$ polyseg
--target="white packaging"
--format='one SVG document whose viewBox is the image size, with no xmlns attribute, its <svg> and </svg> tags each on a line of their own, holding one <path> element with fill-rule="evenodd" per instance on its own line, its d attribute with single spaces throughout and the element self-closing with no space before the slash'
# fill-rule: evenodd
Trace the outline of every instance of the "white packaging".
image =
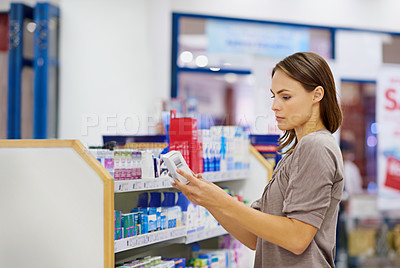
<svg viewBox="0 0 400 268">
<path fill-rule="evenodd" d="M 189 181 L 186 178 L 176 172 L 177 167 L 178 168 L 189 174 L 193 174 L 192 173 L 181 153 L 182 152 L 176 151 L 171 151 L 166 154 L 162 156 L 161 157 L 161 158 L 164 162 L 169 172 L 173 178 L 177 179 L 183 183 L 188 185 Z"/>
</svg>

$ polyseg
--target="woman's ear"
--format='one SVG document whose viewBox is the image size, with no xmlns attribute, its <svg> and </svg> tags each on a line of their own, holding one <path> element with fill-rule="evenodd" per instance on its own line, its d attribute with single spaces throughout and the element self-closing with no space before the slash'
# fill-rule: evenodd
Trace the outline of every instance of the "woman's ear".
<svg viewBox="0 0 400 268">
<path fill-rule="evenodd" d="M 324 95 L 324 88 L 322 86 L 318 86 L 314 89 L 313 93 L 314 91 L 313 102 L 315 103 L 319 102 L 323 99 Z"/>
</svg>

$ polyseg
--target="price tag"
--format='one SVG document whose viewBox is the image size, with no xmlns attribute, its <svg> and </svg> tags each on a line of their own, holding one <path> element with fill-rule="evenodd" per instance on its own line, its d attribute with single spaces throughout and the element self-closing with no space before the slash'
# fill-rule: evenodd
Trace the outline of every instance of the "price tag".
<svg viewBox="0 0 400 268">
<path fill-rule="evenodd" d="M 160 240 L 158 235 L 156 234 L 158 233 L 154 233 L 151 237 L 151 241 L 149 242 L 153 242 L 152 243 Z"/>
<path fill-rule="evenodd" d="M 144 238 L 145 237 L 140 237 L 138 238 L 137 239 L 137 246 L 141 246 L 144 245 L 144 241 L 145 243 Z"/>
<path fill-rule="evenodd" d="M 131 190 L 135 190 L 137 187 L 135 182 L 132 182 L 131 186 Z"/>
<path fill-rule="evenodd" d="M 121 249 L 120 243 L 118 241 L 114 241 L 114 252 L 119 252 Z"/>
<path fill-rule="evenodd" d="M 144 189 L 144 183 L 140 181 L 136 181 L 138 182 L 135 182 L 135 189 L 138 190 Z"/>
<path fill-rule="evenodd" d="M 171 182 L 170 184 L 169 180 L 165 179 L 163 179 L 162 185 L 163 187 L 167 187 L 171 186 Z"/>
<path fill-rule="evenodd" d="M 164 240 L 168 239 L 169 237 L 167 232 L 163 232 L 159 235 L 161 235 L 161 239 Z"/>
<path fill-rule="evenodd" d="M 146 189 L 154 187 L 153 186 L 153 181 L 148 181 L 144 182 L 144 187 L 142 188 Z"/>
<path fill-rule="evenodd" d="M 128 239 L 127 242 L 127 247 L 131 248 L 136 246 L 137 242 L 136 244 L 136 239 L 134 238 L 130 238 L 132 239 Z"/>
<path fill-rule="evenodd" d="M 128 191 L 129 189 L 129 183 L 128 182 L 124 182 L 122 185 L 123 192 L 124 191 Z"/>
</svg>

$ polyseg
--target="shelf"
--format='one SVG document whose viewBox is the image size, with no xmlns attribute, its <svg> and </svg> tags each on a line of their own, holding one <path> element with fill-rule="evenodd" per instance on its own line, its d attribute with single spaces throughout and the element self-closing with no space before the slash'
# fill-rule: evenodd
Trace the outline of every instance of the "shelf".
<svg viewBox="0 0 400 268">
<path fill-rule="evenodd" d="M 211 172 L 203 173 L 202 176 L 205 180 L 212 182 L 219 182 L 226 181 L 241 180 L 247 178 L 249 174 L 249 170 L 248 169 L 244 169 L 242 170 L 237 170 L 221 172 Z"/>
<path fill-rule="evenodd" d="M 116 253 L 137 248 L 146 246 L 151 245 L 156 243 L 168 241 L 176 239 L 182 239 L 181 241 L 177 241 L 177 243 L 183 243 L 188 244 L 224 235 L 229 233 L 221 226 L 218 227 L 213 229 L 207 229 L 186 234 L 186 227 L 181 227 L 154 232 L 146 234 L 123 239 L 117 240 L 114 241 L 114 252 Z"/>
<path fill-rule="evenodd" d="M 114 189 L 115 193 L 129 192 L 136 191 L 145 191 L 150 190 L 172 188 L 170 176 L 164 176 L 154 179 L 147 179 L 127 180 L 115 181 L 114 185 Z M 203 178 L 211 182 L 217 182 L 239 180 L 244 179 L 250 174 L 248 169 L 243 170 L 237 170 L 222 172 L 208 172 L 202 174 Z"/>
<path fill-rule="evenodd" d="M 114 252 L 116 253 L 128 250 L 146 246 L 161 242 L 180 238 L 184 238 L 186 235 L 186 227 L 178 227 L 176 228 L 168 229 L 160 231 L 150 233 L 136 236 L 128 238 L 117 240 L 114 241 Z"/>
<path fill-rule="evenodd" d="M 158 189 L 170 188 L 172 187 L 171 182 L 171 178 L 168 176 L 163 176 L 165 177 L 161 177 L 154 179 L 145 179 L 127 180 L 115 181 L 114 185 L 115 191 L 115 193 L 127 192 L 136 191 L 142 191 Z"/>
<path fill-rule="evenodd" d="M 206 229 L 201 231 L 197 231 L 190 233 L 187 234 L 185 244 L 188 244 L 215 237 L 227 234 L 229 233 L 221 226 L 218 227 L 213 229 Z"/>
</svg>

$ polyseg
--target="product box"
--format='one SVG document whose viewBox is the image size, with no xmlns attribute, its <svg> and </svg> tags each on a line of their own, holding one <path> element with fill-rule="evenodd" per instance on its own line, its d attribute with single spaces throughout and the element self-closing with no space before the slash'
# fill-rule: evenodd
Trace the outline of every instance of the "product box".
<svg viewBox="0 0 400 268">
<path fill-rule="evenodd" d="M 114 239 L 117 240 L 118 240 L 123 238 L 124 228 L 120 227 L 122 228 L 115 228 L 115 235 Z"/>
<path fill-rule="evenodd" d="M 169 129 L 170 150 L 177 150 L 181 152 L 185 159 L 189 167 L 193 172 L 198 173 L 203 173 L 202 154 L 202 148 L 199 143 L 198 136 L 197 119 L 193 118 L 176 118 L 176 110 L 171 110 L 170 126 Z M 188 146 L 189 156 L 187 159 L 185 155 L 188 151 L 184 148 L 179 147 L 182 146 Z"/>
<path fill-rule="evenodd" d="M 123 226 L 124 228 L 133 227 L 135 226 L 135 218 L 134 213 L 130 213 L 128 214 L 122 214 L 122 218 Z"/>
<path fill-rule="evenodd" d="M 141 234 L 147 234 L 149 231 L 149 216 L 145 214 L 142 214 L 141 217 Z"/>
<path fill-rule="evenodd" d="M 135 227 L 134 226 L 130 227 L 124 228 L 124 238 L 127 238 L 135 236 Z"/>
<path fill-rule="evenodd" d="M 120 211 L 114 211 L 114 224 L 115 228 L 121 228 L 122 226 L 122 212 Z"/>
</svg>

